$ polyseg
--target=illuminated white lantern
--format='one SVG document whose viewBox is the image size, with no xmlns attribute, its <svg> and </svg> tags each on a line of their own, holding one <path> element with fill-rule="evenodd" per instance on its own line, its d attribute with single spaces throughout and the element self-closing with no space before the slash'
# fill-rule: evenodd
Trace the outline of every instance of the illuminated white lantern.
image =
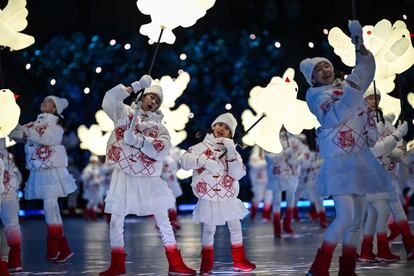
<svg viewBox="0 0 414 276">
<path fill-rule="evenodd" d="M 13 146 L 17 143 L 16 142 L 8 137 L 6 137 L 6 147 L 8 148 Z"/>
<path fill-rule="evenodd" d="M 106 153 L 106 148 L 108 140 L 109 140 L 110 132 L 103 134 L 102 130 L 99 125 L 94 124 L 88 129 L 85 125 L 81 125 L 77 130 L 79 138 L 81 142 L 79 148 L 91 151 L 94 155 L 104 156 Z"/>
<path fill-rule="evenodd" d="M 0 10 L 0 45 L 8 47 L 12 50 L 20 50 L 26 48 L 34 43 L 34 37 L 32 36 L 21 33 L 20 32 L 25 29 L 28 23 L 26 19 L 28 12 L 26 8 L 26 0 L 9 0 L 7 6 L 2 10 Z"/>
<path fill-rule="evenodd" d="M 189 120 L 190 114 L 191 113 L 190 108 L 185 104 L 181 104 L 177 109 L 175 106 L 175 102 L 178 97 L 180 97 L 186 88 L 190 80 L 190 76 L 187 72 L 183 71 L 178 76 L 176 79 L 173 79 L 169 76 L 164 76 L 159 80 L 155 80 L 154 83 L 159 84 L 163 89 L 163 102 L 160 108 L 161 111 L 164 115 L 163 121 L 170 134 L 171 138 L 171 145 L 176 146 L 186 139 L 188 133 L 185 131 L 185 127 Z"/>
<path fill-rule="evenodd" d="M 310 129 L 317 126 L 316 118 L 310 113 L 305 103 L 296 99 L 298 90 L 298 86 L 294 79 L 294 69 L 288 68 L 282 77 L 273 77 L 268 85 L 264 88 L 259 86 L 254 87 L 250 92 L 250 97 L 248 101 L 250 107 L 254 110 L 257 115 L 254 115 L 252 111 L 246 109 L 242 114 L 242 122 L 245 130 L 247 129 L 265 113 L 267 116 L 243 138 L 243 142 L 249 145 L 256 144 L 267 151 L 277 153 L 283 149 L 279 139 L 279 132 L 283 124 L 289 130 L 296 134 L 300 133 L 304 129 Z"/>
<path fill-rule="evenodd" d="M 407 96 L 408 103 L 410 104 L 413 109 L 414 109 L 414 94 L 413 92 L 409 92 Z"/>
<path fill-rule="evenodd" d="M 9 89 L 2 89 L 0 92 L 0 101 L 1 105 L 0 112 L 0 138 L 6 137 L 17 125 L 19 120 L 20 114 L 20 109 L 16 102 L 14 95 Z"/>
<path fill-rule="evenodd" d="M 394 80 L 397 74 L 404 72 L 414 64 L 414 49 L 411 42 L 410 33 L 406 25 L 403 21 L 397 21 L 392 25 L 388 20 L 383 19 L 374 26 L 363 26 L 363 36 L 365 46 L 372 52 L 375 57 L 376 65 L 376 70 L 375 79 L 377 88 L 384 93 L 389 93 L 395 88 Z M 341 29 L 334 27 L 329 31 L 328 40 L 334 51 L 347 66 L 355 66 L 355 49 L 350 38 Z"/>
<path fill-rule="evenodd" d="M 141 26 L 140 33 L 149 37 L 150 40 L 157 41 L 161 31 L 161 29 L 164 29 L 160 42 L 164 42 L 172 45 L 175 41 L 175 36 L 172 31 L 174 29 L 179 26 L 186 27 L 192 26 L 197 20 L 205 15 L 207 10 L 213 6 L 216 0 L 137 0 L 137 8 L 144 14 L 151 16 L 152 22 Z"/>
</svg>

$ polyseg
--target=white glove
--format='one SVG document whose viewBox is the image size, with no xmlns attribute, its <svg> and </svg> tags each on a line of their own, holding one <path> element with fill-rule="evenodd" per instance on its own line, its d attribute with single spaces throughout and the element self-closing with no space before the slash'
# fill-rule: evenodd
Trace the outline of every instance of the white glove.
<svg viewBox="0 0 414 276">
<path fill-rule="evenodd" d="M 352 42 L 356 47 L 358 51 L 363 43 L 363 41 L 362 28 L 358 20 L 349 20 L 348 24 L 348 28 L 351 34 L 351 38 Z"/>
<path fill-rule="evenodd" d="M 204 165 L 204 168 L 208 170 L 210 173 L 214 174 L 218 173 L 220 169 L 219 164 L 216 160 L 210 159 L 208 159 Z"/>
<path fill-rule="evenodd" d="M 227 154 L 230 155 L 235 153 L 236 151 L 236 145 L 235 145 L 233 140 L 229 138 L 222 138 L 222 142 L 227 150 Z"/>
<path fill-rule="evenodd" d="M 153 80 L 152 80 L 151 76 L 147 75 L 143 75 L 139 81 L 134 81 L 131 85 L 131 86 L 133 89 L 134 93 L 136 93 L 145 88 L 150 87 Z"/>
<path fill-rule="evenodd" d="M 406 121 L 404 121 L 404 123 L 399 125 L 397 129 L 397 130 L 394 131 L 393 135 L 397 140 L 401 140 L 403 136 L 404 137 L 407 134 L 408 130 L 408 126 Z"/>
<path fill-rule="evenodd" d="M 293 152 L 292 148 L 291 148 L 284 149 L 284 152 L 286 156 L 291 157 L 293 153 Z"/>
<path fill-rule="evenodd" d="M 138 136 L 134 134 L 131 130 L 128 130 L 124 132 L 124 137 L 123 139 L 126 144 L 132 146 L 139 148 L 143 147 L 144 139 L 142 136 Z"/>
</svg>

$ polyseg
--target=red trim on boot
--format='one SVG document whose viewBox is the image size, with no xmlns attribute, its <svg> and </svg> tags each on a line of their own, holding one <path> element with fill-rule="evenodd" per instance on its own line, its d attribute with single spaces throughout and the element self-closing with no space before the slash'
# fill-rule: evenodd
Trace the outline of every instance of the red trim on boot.
<svg viewBox="0 0 414 276">
<path fill-rule="evenodd" d="M 7 267 L 9 272 L 19 272 L 23 271 L 22 267 L 21 260 L 20 246 L 11 246 L 9 250 L 8 260 Z"/>
<path fill-rule="evenodd" d="M 112 248 L 111 257 L 111 264 L 109 268 L 105 271 L 99 273 L 99 276 L 110 276 L 121 275 L 126 274 L 125 261 L 126 263 L 126 255 L 124 251 L 124 248 Z"/>
<path fill-rule="evenodd" d="M 362 262 L 374 262 L 376 261 L 375 257 L 377 256 L 373 253 L 373 236 L 369 235 L 364 235 L 363 240 L 361 247 L 361 251 L 358 259 Z"/>
<path fill-rule="evenodd" d="M 250 211 L 250 218 L 251 220 L 255 220 L 257 212 L 258 207 L 257 203 L 252 203 Z"/>
<path fill-rule="evenodd" d="M 271 209 L 272 205 L 270 204 L 265 204 L 262 212 L 262 220 L 265 222 L 270 221 L 271 211 Z"/>
<path fill-rule="evenodd" d="M 169 220 L 174 231 L 181 229 L 181 227 L 179 223 L 178 224 L 177 215 L 177 210 L 175 209 L 170 209 L 169 208 L 168 213 Z"/>
<path fill-rule="evenodd" d="M 283 229 L 286 233 L 291 234 L 294 232 L 291 226 L 291 223 L 293 215 L 293 208 L 291 207 L 287 207 L 289 208 L 286 208 L 285 216 L 283 222 Z"/>
<path fill-rule="evenodd" d="M 398 225 L 395 220 L 391 220 L 393 221 L 389 222 L 388 227 L 390 231 L 390 234 L 387 239 L 390 241 L 392 241 L 399 237 L 399 236 L 401 233 L 399 229 Z"/>
<path fill-rule="evenodd" d="M 3 261 L 0 260 L 0 275 L 4 276 L 8 276 L 10 275 L 7 269 L 7 262 Z"/>
<path fill-rule="evenodd" d="M 309 208 L 309 214 L 311 218 L 312 221 L 316 222 L 318 215 L 314 202 L 313 204 L 312 202 Z"/>
<path fill-rule="evenodd" d="M 332 259 L 332 253 L 335 248 L 335 246 L 334 246 L 332 252 L 331 250 L 323 251 L 323 248 L 318 249 L 317 253 L 313 262 L 309 270 L 307 275 L 320 276 L 329 276 L 329 269 Z M 326 243 L 325 247 L 327 247 L 329 243 L 324 242 L 324 244 Z"/>
<path fill-rule="evenodd" d="M 355 272 L 356 262 L 355 253 L 354 256 L 346 256 L 344 255 L 339 258 L 339 267 L 338 276 L 357 276 L 357 274 Z"/>
<path fill-rule="evenodd" d="M 281 237 L 281 226 L 280 217 L 280 213 L 273 213 L 273 223 L 274 233 L 274 237 L 279 238 Z"/>
<path fill-rule="evenodd" d="M 168 275 L 196 275 L 196 270 L 189 268 L 184 262 L 181 255 L 180 250 L 177 249 L 175 245 L 171 247 L 169 246 L 164 248 L 166 253 L 169 265 L 169 270 Z"/>
<path fill-rule="evenodd" d="M 377 255 L 376 259 L 379 261 L 388 262 L 392 262 L 399 261 L 400 257 L 392 253 L 389 247 L 389 243 L 387 238 L 386 233 L 377 233 Z"/>
<path fill-rule="evenodd" d="M 402 235 L 403 243 L 408 256 L 407 255 L 407 259 L 411 260 L 412 258 L 413 253 L 414 249 L 414 237 L 411 233 L 411 231 L 407 220 L 401 220 L 403 221 L 398 221 L 397 224 Z"/>
<path fill-rule="evenodd" d="M 213 246 L 203 246 L 202 249 L 201 253 L 201 257 L 200 274 L 204 275 L 205 274 L 212 274 L 213 267 L 214 263 L 214 251 Z"/>
<path fill-rule="evenodd" d="M 322 228 L 326 228 L 328 225 L 328 223 L 325 211 L 321 211 L 319 212 L 320 226 Z"/>
<path fill-rule="evenodd" d="M 233 260 L 233 270 L 236 271 L 241 271 L 246 272 L 254 270 L 257 266 L 253 263 L 252 263 L 246 258 L 245 253 L 244 246 L 242 245 L 232 245 L 231 251 Z"/>
<path fill-rule="evenodd" d="M 404 206 L 403 205 L 404 210 L 407 215 L 409 214 L 410 203 L 411 197 L 407 195 L 405 195 L 405 199 Z"/>
</svg>

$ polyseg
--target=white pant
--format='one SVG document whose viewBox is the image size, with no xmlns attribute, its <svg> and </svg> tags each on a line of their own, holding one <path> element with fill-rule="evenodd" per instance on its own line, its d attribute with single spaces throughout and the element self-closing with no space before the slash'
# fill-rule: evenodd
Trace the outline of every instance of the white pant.
<svg viewBox="0 0 414 276">
<path fill-rule="evenodd" d="M 275 213 L 279 213 L 281 212 L 281 208 L 282 192 L 274 192 L 273 195 L 273 203 L 272 212 Z M 287 204 L 286 208 L 291 208 L 295 207 L 295 193 L 296 189 L 289 189 L 291 190 L 286 190 L 286 198 Z"/>
<path fill-rule="evenodd" d="M 21 232 L 18 215 L 19 211 L 19 203 L 17 195 L 15 193 L 12 195 L 7 195 L 1 194 L 1 208 L 0 217 L 3 224 L 5 233 L 7 240 L 9 246 L 17 245 L 21 245 Z"/>
<path fill-rule="evenodd" d="M 349 195 L 335 195 L 333 197 L 335 205 L 336 217 L 334 221 L 330 224 L 325 234 L 324 240 L 332 244 L 338 244 L 342 240 L 345 245 L 355 246 L 356 248 L 358 241 L 359 237 L 362 231 L 364 214 L 365 214 L 365 196 Z"/>
<path fill-rule="evenodd" d="M 44 213 L 45 219 L 47 224 L 62 224 L 62 220 L 61 218 L 60 211 L 57 198 L 51 198 L 49 199 L 44 199 L 43 202 Z"/>
<path fill-rule="evenodd" d="M 388 205 L 388 199 L 377 199 L 367 203 L 367 217 L 364 229 L 364 235 L 374 236 L 376 232 L 377 233 L 386 233 L 388 228 L 388 220 L 390 213 Z"/>
<path fill-rule="evenodd" d="M 252 189 L 253 194 L 252 202 L 253 204 L 257 204 L 264 200 L 264 202 L 265 205 L 269 205 L 272 203 L 273 193 L 272 195 L 272 190 L 267 189 L 267 187 L 266 185 L 262 185 L 256 184 Z"/>
<path fill-rule="evenodd" d="M 241 224 L 240 220 L 230 220 L 232 221 L 227 221 L 227 225 L 230 232 L 230 236 L 231 244 L 234 245 L 238 245 L 243 243 L 243 238 L 242 233 Z M 205 246 L 212 246 L 214 243 L 214 237 L 216 229 L 216 225 L 211 225 L 203 223 L 202 230 L 202 245 Z"/>
<path fill-rule="evenodd" d="M 154 214 L 155 219 L 161 235 L 161 239 L 164 246 L 168 246 L 175 245 L 176 243 L 175 237 L 169 220 L 167 211 L 158 214 Z M 110 228 L 110 239 L 111 247 L 124 247 L 124 234 L 123 236 L 124 228 L 124 224 L 125 216 L 117 215 L 113 213 L 111 217 Z"/>
</svg>

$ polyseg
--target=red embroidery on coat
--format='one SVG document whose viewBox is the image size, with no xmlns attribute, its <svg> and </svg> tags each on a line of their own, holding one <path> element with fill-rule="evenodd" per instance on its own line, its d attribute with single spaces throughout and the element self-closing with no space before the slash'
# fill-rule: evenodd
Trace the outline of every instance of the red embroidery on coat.
<svg viewBox="0 0 414 276">
<path fill-rule="evenodd" d="M 25 127 L 30 128 L 32 128 L 34 124 L 33 122 L 26 124 Z"/>
<path fill-rule="evenodd" d="M 142 163 L 145 167 L 149 167 L 153 165 L 153 164 L 157 161 L 153 159 L 144 154 L 145 153 L 140 152 L 137 157 Z"/>
<path fill-rule="evenodd" d="M 124 125 L 122 126 L 116 127 L 115 130 L 115 137 L 117 141 L 122 140 L 124 136 L 124 132 L 126 131 L 127 127 L 128 126 Z"/>
<path fill-rule="evenodd" d="M 196 191 L 197 193 L 201 193 L 203 194 L 207 193 L 207 184 L 204 182 L 201 181 L 197 183 L 196 187 Z"/>
<path fill-rule="evenodd" d="M 154 139 L 152 143 L 153 146 L 157 152 L 157 153 L 161 152 L 164 149 L 165 145 L 164 141 L 163 141 L 159 139 Z"/>
<path fill-rule="evenodd" d="M 206 148 L 208 149 L 203 152 L 203 153 L 208 159 L 212 159 L 214 156 L 214 155 L 210 148 Z"/>
<path fill-rule="evenodd" d="M 147 136 L 154 138 L 155 138 L 159 135 L 158 134 L 159 131 L 157 126 L 152 126 L 154 127 L 147 128 L 143 130 L 144 135 Z"/>
<path fill-rule="evenodd" d="M 114 145 L 111 145 L 108 150 L 107 153 L 108 159 L 115 162 L 118 162 L 120 159 L 121 148 Z"/>
<path fill-rule="evenodd" d="M 38 158 L 44 162 L 45 161 L 49 159 L 53 151 L 52 150 L 49 146 L 41 145 L 36 149 L 35 154 Z"/>
<path fill-rule="evenodd" d="M 35 130 L 37 131 L 40 136 L 42 136 L 44 133 L 48 126 L 49 125 L 45 124 L 43 125 L 37 126 Z"/>
<path fill-rule="evenodd" d="M 224 177 L 222 182 L 223 186 L 227 189 L 231 189 L 233 186 L 234 179 L 230 176 L 229 175 L 225 175 L 225 177 Z"/>
<path fill-rule="evenodd" d="M 280 175 L 281 174 L 281 170 L 280 166 L 273 166 L 272 171 L 273 174 L 276 175 Z"/>
<path fill-rule="evenodd" d="M 344 131 L 340 131 L 338 137 L 338 142 L 340 147 L 342 148 L 351 147 L 355 145 L 355 139 L 353 136 L 353 131 L 351 130 L 348 130 Z"/>
<path fill-rule="evenodd" d="M 342 96 L 343 94 L 343 90 L 335 89 L 333 91 L 333 95 L 338 96 Z"/>
<path fill-rule="evenodd" d="M 202 167 L 197 169 L 197 173 L 200 174 L 204 171 L 206 170 L 204 169 L 206 168 Z"/>
<path fill-rule="evenodd" d="M 11 176 L 10 175 L 9 171 L 5 170 L 3 176 L 3 182 L 4 186 L 8 186 L 10 181 Z"/>
<path fill-rule="evenodd" d="M 332 99 L 330 99 L 326 101 L 321 104 L 320 107 L 323 112 L 326 113 L 329 111 L 332 106 L 334 102 L 334 100 Z"/>
</svg>

